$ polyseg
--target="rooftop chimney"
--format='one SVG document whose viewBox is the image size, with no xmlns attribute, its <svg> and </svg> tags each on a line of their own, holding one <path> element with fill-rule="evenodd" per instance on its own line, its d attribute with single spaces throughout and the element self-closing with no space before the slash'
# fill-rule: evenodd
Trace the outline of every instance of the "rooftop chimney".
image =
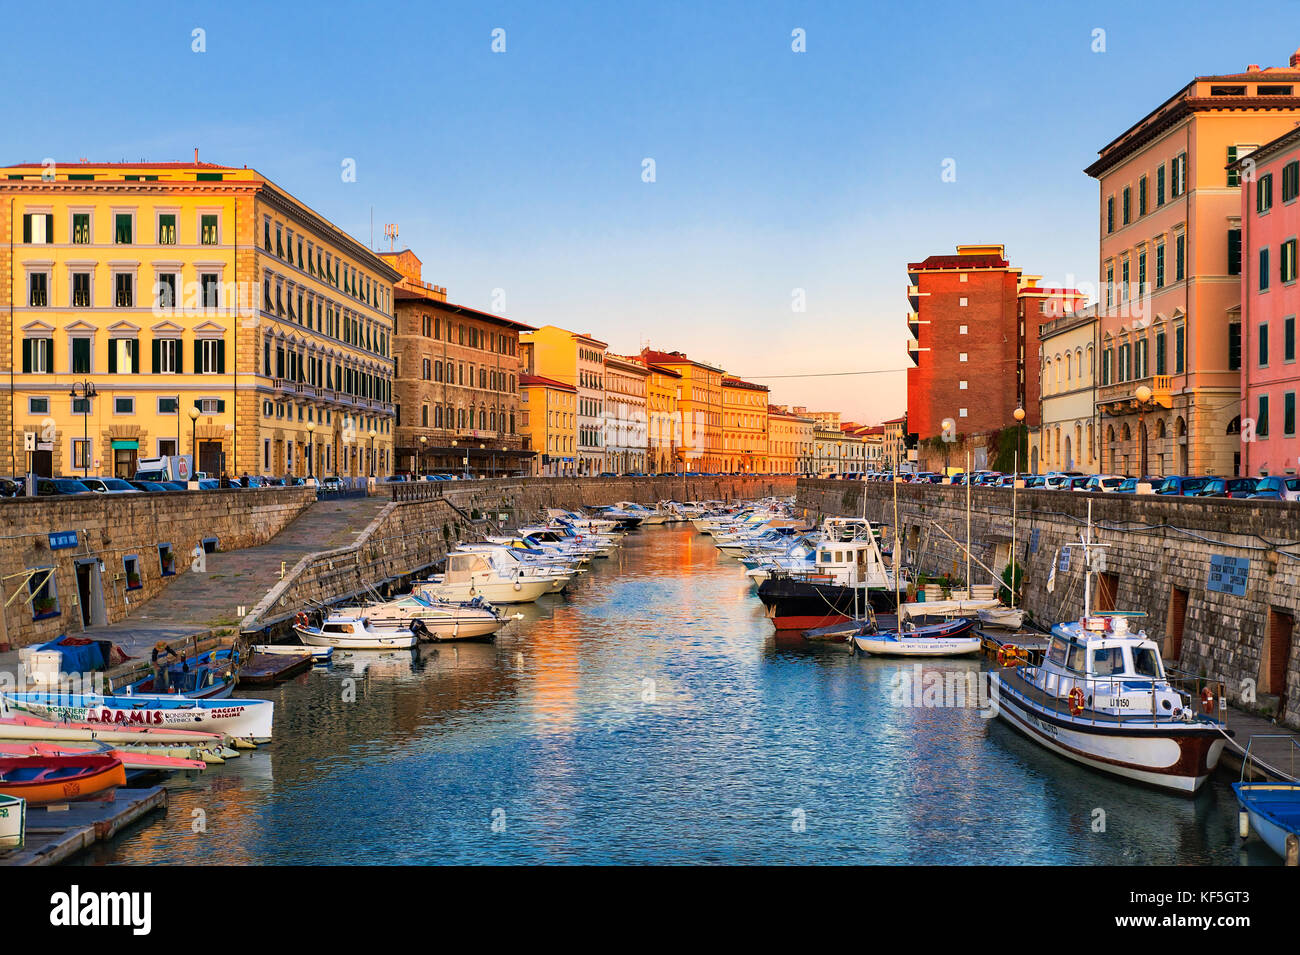
<svg viewBox="0 0 1300 955">
<path fill-rule="evenodd" d="M 196 165 L 199 163 L 199 152 L 198 147 L 195 147 L 194 154 L 194 161 Z"/>
<path fill-rule="evenodd" d="M 1247 68 L 1246 72 L 1251 73 L 1260 71 L 1260 68 L 1258 64 L 1249 64 Z"/>
<path fill-rule="evenodd" d="M 1289 63 L 1292 68 L 1300 68 L 1300 49 L 1297 49 L 1290 57 Z"/>
</svg>

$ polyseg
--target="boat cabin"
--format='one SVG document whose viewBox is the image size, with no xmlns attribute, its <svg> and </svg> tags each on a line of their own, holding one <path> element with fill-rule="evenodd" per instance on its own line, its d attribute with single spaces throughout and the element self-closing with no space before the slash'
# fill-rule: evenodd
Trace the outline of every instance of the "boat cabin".
<svg viewBox="0 0 1300 955">
<path fill-rule="evenodd" d="M 846 540 L 825 540 L 818 544 L 811 573 L 816 577 L 827 577 L 836 585 L 853 587 L 866 586 L 888 586 L 884 565 L 877 543 L 872 536 L 864 539 Z"/>
</svg>

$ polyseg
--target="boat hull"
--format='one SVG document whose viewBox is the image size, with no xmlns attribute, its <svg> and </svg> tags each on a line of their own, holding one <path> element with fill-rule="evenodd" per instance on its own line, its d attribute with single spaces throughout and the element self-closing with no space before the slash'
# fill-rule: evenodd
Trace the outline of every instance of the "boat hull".
<svg viewBox="0 0 1300 955">
<path fill-rule="evenodd" d="M 901 637 L 891 634 L 879 634 L 867 636 L 854 636 L 854 642 L 858 649 L 873 655 L 892 656 L 920 656 L 937 657 L 970 655 L 980 652 L 981 642 L 979 637 L 966 636 L 952 637 L 912 637 L 906 634 Z"/>
<path fill-rule="evenodd" d="M 568 578 L 525 578 L 515 581 L 501 581 L 424 584 L 421 589 L 432 596 L 454 601 L 467 601 L 479 597 L 493 604 L 533 603 L 545 594 L 562 590 L 568 584 Z"/>
<path fill-rule="evenodd" d="M 125 768 L 121 760 L 114 756 L 95 755 L 89 756 L 35 757 L 0 758 L 0 793 L 24 799 L 32 805 L 70 801 L 88 797 L 126 783 Z M 48 772 L 50 776 L 37 775 L 33 778 L 24 778 L 43 771 Z"/>
<path fill-rule="evenodd" d="M 1014 729 L 1058 755 L 1089 768 L 1162 789 L 1189 795 L 1197 791 L 1217 765 L 1227 738 L 1211 726 L 1188 724 L 1184 730 L 1171 723 L 1145 730 L 1136 725 L 1089 724 L 1086 720 L 1072 720 L 1055 711 L 1043 708 L 1010 686 L 1004 675 L 996 674 L 998 694 L 997 714 Z"/>
<path fill-rule="evenodd" d="M 759 584 L 758 595 L 764 605 L 766 614 L 777 630 L 803 630 L 814 629 L 850 620 L 865 612 L 866 604 L 876 613 L 890 613 L 894 611 L 894 594 L 883 588 L 853 588 L 786 577 L 770 577 Z"/>
<path fill-rule="evenodd" d="M 21 847 L 24 843 L 26 815 L 26 802 L 24 798 L 0 795 L 0 848 L 14 848 Z"/>
<path fill-rule="evenodd" d="M 368 633 L 358 634 L 324 633 L 318 630 L 294 626 L 293 631 L 303 643 L 313 646 L 325 646 L 347 650 L 374 649 L 410 649 L 418 643 L 418 639 L 408 631 L 391 631 L 387 633 Z"/>
<path fill-rule="evenodd" d="M 47 720 L 135 727 L 180 728 L 261 742 L 271 740 L 274 704 L 270 701 L 254 700 L 203 701 L 167 696 L 150 697 L 65 695 L 53 693 L 18 693 L 5 696 L 5 701 L 12 707 Z"/>
<path fill-rule="evenodd" d="M 1289 835 L 1300 835 L 1300 783 L 1261 783 L 1240 782 L 1232 784 L 1234 791 L 1243 810 L 1248 814 L 1251 830 L 1280 857 L 1286 859 L 1286 840 Z"/>
</svg>

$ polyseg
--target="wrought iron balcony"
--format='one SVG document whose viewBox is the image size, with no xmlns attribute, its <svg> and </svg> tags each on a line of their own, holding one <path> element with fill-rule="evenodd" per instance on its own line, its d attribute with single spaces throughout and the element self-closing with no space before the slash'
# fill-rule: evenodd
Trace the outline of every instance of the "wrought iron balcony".
<svg viewBox="0 0 1300 955">
<path fill-rule="evenodd" d="M 1146 387 L 1151 393 L 1144 410 L 1152 410 L 1157 407 L 1168 409 L 1172 406 L 1172 397 L 1176 389 L 1173 375 L 1155 375 L 1098 387 L 1096 403 L 1098 408 L 1102 413 L 1115 415 L 1133 413 L 1143 410 L 1137 392 L 1140 387 Z"/>
</svg>

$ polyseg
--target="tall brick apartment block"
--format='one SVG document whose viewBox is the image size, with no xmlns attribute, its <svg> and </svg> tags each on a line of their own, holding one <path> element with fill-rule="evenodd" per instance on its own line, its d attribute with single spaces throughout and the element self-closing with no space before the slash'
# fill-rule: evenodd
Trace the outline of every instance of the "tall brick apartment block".
<svg viewBox="0 0 1300 955">
<path fill-rule="evenodd" d="M 1027 276 L 1008 262 L 1002 245 L 959 245 L 955 255 L 935 255 L 908 265 L 911 339 L 907 347 L 914 366 L 907 370 L 907 420 L 910 433 L 922 440 L 941 435 L 945 418 L 951 418 L 959 435 L 985 434 L 1015 425 L 1014 409 L 1024 407 L 1028 426 L 1037 426 L 1039 389 L 1037 347 L 1039 325 L 1084 304 L 1084 296 L 1077 290 L 1040 287 L 1038 276 Z"/>
</svg>

